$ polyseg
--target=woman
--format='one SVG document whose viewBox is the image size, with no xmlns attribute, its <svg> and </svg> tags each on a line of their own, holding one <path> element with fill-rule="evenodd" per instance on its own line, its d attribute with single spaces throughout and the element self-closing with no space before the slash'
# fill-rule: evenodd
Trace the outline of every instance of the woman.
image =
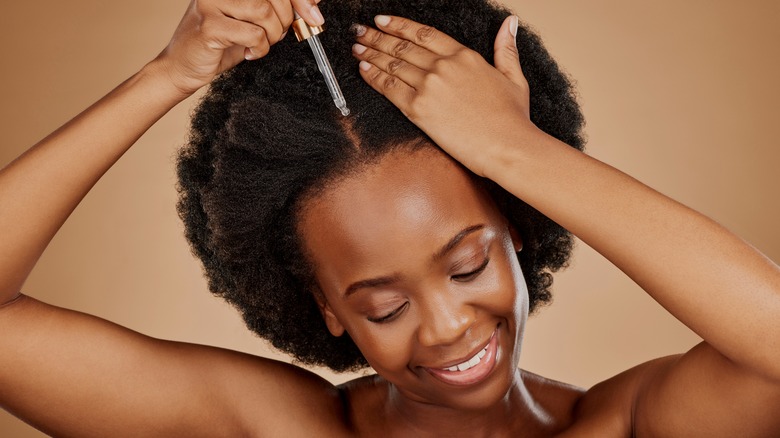
<svg viewBox="0 0 780 438">
<path fill-rule="evenodd" d="M 224 351 L 151 340 L 98 320 L 56 309 L 15 294 L 46 243 L 95 180 L 162 112 L 240 59 L 265 56 L 267 46 L 279 40 L 292 17 L 286 7 L 260 18 L 250 6 L 200 4 L 189 10 L 171 45 L 158 59 L 87 112 L 2 171 L 3 229 L 16 225 L 4 244 L 2 333 L 3 351 L 14 351 L 2 367 L 3 406 L 57 435 L 183 435 L 296 434 L 371 435 L 617 435 L 727 435 L 769 436 L 777 432 L 778 376 L 776 352 L 778 268 L 713 223 L 554 139 L 530 123 L 527 86 L 514 53 L 513 18 L 505 19 L 497 33 L 495 69 L 443 34 L 400 17 L 377 18 L 376 28 L 359 27 L 354 56 L 361 60 L 360 76 L 401 110 L 459 164 L 426 141 L 407 142 L 353 164 L 349 172 L 326 179 L 318 191 L 304 193 L 299 204 L 287 206 L 296 214 L 294 247 L 299 247 L 313 272 L 294 272 L 294 278 L 306 280 L 331 335 L 349 334 L 381 377 L 360 380 L 337 389 L 298 368 Z M 516 253 L 535 249 L 475 174 L 489 179 L 578 235 L 640 283 L 648 293 L 706 340 L 685 355 L 649 362 L 585 391 L 515 370 L 528 302 Z M 262 24 L 267 39 L 224 38 L 228 29 L 252 28 L 227 16 Z M 251 127 L 233 125 L 220 132 L 231 143 Z M 205 186 L 203 207 L 230 194 Z M 223 277 L 211 270 L 209 279 L 223 285 L 253 279 Z M 217 243 L 229 237 L 218 233 L 202 240 Z M 219 230 L 243 230 L 239 222 Z M 353 135 L 347 118 L 342 132 Z M 20 229 L 18 217 L 29 218 Z"/>
</svg>

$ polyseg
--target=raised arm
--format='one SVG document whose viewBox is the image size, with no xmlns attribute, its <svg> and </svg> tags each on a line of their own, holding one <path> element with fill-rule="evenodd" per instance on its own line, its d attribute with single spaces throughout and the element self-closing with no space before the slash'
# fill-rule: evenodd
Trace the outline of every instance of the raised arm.
<svg viewBox="0 0 780 438">
<path fill-rule="evenodd" d="M 95 183 L 151 125 L 176 104 L 207 83 L 218 74 L 245 59 L 261 58 L 284 34 L 293 18 L 293 5 L 312 24 L 314 0 L 232 1 L 192 1 L 169 45 L 159 56 L 98 102 L 32 148 L 0 171 L 0 389 L 0 406 L 46 432 L 58 436 L 236 436 L 250 434 L 253 420 L 266 431 L 276 428 L 302 426 L 280 415 L 283 408 L 294 416 L 291 404 L 298 406 L 298 415 L 316 420 L 325 411 L 317 402 L 328 401 L 334 390 L 326 382 L 287 365 L 218 349 L 154 340 L 97 318 L 51 306 L 20 294 L 26 278 L 53 236 Z M 305 412 L 316 407 L 319 412 Z"/>
<path fill-rule="evenodd" d="M 245 59 L 256 59 L 265 55 L 272 44 L 279 41 L 293 19 L 290 0 L 262 1 L 226 1 L 208 0 L 192 2 L 169 44 L 161 54 L 136 74 L 81 114 L 24 153 L 0 172 L 0 229 L 3 233 L 0 242 L 0 304 L 7 302 L 16 295 L 47 244 L 80 201 L 97 181 L 147 129 L 175 105 L 209 82 L 218 74 Z M 311 10 L 314 1 L 296 0 L 296 9 L 300 9 L 307 19 L 314 21 Z"/>
<path fill-rule="evenodd" d="M 666 309 L 706 341 L 683 356 L 653 362 L 634 371 L 624 412 L 636 432 L 662 436 L 680 436 L 711 430 L 726 436 L 759 436 L 780 430 L 780 333 L 780 270 L 777 265 L 717 223 L 657 192 L 625 174 L 566 145 L 536 128 L 528 118 L 528 86 L 520 68 L 513 31 L 515 17 L 507 19 L 496 40 L 495 68 L 441 32 L 398 17 L 376 19 L 376 28 L 359 29 L 355 54 L 361 61 L 362 77 L 397 106 L 447 152 L 477 174 L 493 180 L 575 234 L 626 273 Z"/>
</svg>

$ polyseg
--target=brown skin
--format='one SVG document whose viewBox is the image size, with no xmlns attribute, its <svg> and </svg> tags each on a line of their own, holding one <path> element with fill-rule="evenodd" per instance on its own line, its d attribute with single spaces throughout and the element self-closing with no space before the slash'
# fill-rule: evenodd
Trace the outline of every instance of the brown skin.
<svg viewBox="0 0 780 438">
<path fill-rule="evenodd" d="M 471 171 L 496 182 L 578 236 L 636 281 L 647 293 L 705 340 L 682 356 L 649 362 L 590 389 L 576 406 L 577 418 L 568 432 L 595 431 L 612 423 L 616 433 L 655 436 L 774 436 L 780 432 L 780 421 L 775 414 L 780 407 L 780 325 L 776 323 L 780 310 L 780 268 L 736 236 L 704 216 L 660 194 L 619 171 L 573 149 L 537 129 L 528 118 L 528 86 L 520 68 L 512 30 L 513 17 L 506 20 L 495 42 L 495 68 L 442 32 L 397 16 L 375 20 L 379 29 L 362 28 L 354 52 L 361 61 L 361 74 L 376 90 L 386 96 L 443 149 Z"/>
<path fill-rule="evenodd" d="M 399 107 L 447 153 L 472 172 L 491 179 L 557 221 L 616 264 L 681 321 L 701 336 L 704 342 L 683 355 L 642 364 L 585 391 L 516 370 L 528 297 L 513 253 L 522 243 L 460 165 L 433 149 L 393 154 L 330 186 L 321 197 L 310 201 L 300 229 L 316 263 L 323 313 L 334 335 L 347 330 L 383 377 L 365 378 L 337 388 L 305 370 L 270 360 L 214 348 L 155 340 L 91 316 L 50 306 L 27 297 L 13 300 L 49 241 L 89 189 L 147 128 L 178 102 L 245 57 L 260 57 L 280 38 L 292 19 L 290 1 L 193 1 L 168 48 L 130 80 L 0 171 L 0 304 L 0 364 L 0 405 L 56 436 L 243 436 L 455 435 L 478 436 L 777 436 L 780 432 L 780 325 L 780 268 L 724 229 L 608 166 L 578 152 L 539 131 L 528 121 L 527 86 L 518 66 L 508 19 L 497 38 L 495 68 L 438 31 L 395 17 L 380 31 L 370 29 L 357 40 L 370 49 L 355 55 L 367 61 L 364 78 Z M 424 370 L 473 353 L 496 328 L 502 353 L 488 378 L 470 387 L 450 388 Z M 397 281 L 344 296 L 346 284 L 389 274 Z M 483 224 L 438 259 L 430 256 L 466 227 Z M 398 304 L 405 308 L 390 321 L 375 324 L 365 319 L 391 311 Z M 462 277 L 487 253 L 491 261 L 479 275 Z M 311 2 L 295 0 L 291 2 L 309 22 Z M 412 42 L 404 53 L 393 50 L 402 38 Z M 326 223 L 329 233 L 316 233 Z M 427 172 L 418 171 L 423 158 Z"/>
<path fill-rule="evenodd" d="M 316 270 L 317 279 L 324 296 L 324 315 L 331 332 L 338 336 L 347 330 L 375 371 L 389 383 L 385 409 L 389 423 L 408 422 L 428 431 L 462 430 L 476 419 L 487 424 L 507 425 L 519 408 L 515 405 L 524 389 L 520 388 L 506 401 L 507 389 L 517 387 L 516 371 L 528 305 L 527 291 L 515 253 L 522 243 L 512 239 L 508 224 L 487 195 L 477 187 L 468 173 L 443 153 L 433 148 L 414 153 L 395 152 L 357 175 L 337 183 L 335 187 L 309 202 L 301 221 L 300 230 Z M 496 329 L 500 348 L 498 363 L 488 379 L 480 384 L 460 388 L 438 381 L 425 368 L 444 368 L 465 361 L 486 345 Z M 344 293 L 349 285 L 365 279 L 392 277 L 390 282 L 362 288 L 348 296 Z M 466 229 L 473 229 L 444 255 L 439 251 Z M 369 321 L 386 315 L 395 315 L 384 322 Z"/>
<path fill-rule="evenodd" d="M 322 293 L 320 300 L 328 327 L 335 336 L 348 331 L 378 375 L 344 385 L 355 430 L 364 436 L 461 436 L 548 436 L 565 428 L 572 419 L 573 402 L 582 394 L 577 388 L 561 386 L 561 390 L 550 390 L 554 384 L 537 377 L 527 382 L 517 368 L 528 307 L 527 291 L 515 252 L 522 248 L 522 242 L 489 197 L 474 180 L 473 176 L 440 150 L 432 147 L 415 152 L 402 151 L 393 153 L 355 175 L 338 182 L 306 204 L 300 226 Z M 496 329 L 500 353 L 491 374 L 477 384 L 460 387 L 441 382 L 428 373 L 425 368 L 445 368 L 470 356 L 483 347 Z M 376 278 L 393 279 L 359 289 L 348 296 L 345 292 L 352 283 Z M 443 255 L 439 251 L 464 230 L 472 230 Z M 371 321 L 385 315 L 394 315 L 383 322 Z"/>
</svg>

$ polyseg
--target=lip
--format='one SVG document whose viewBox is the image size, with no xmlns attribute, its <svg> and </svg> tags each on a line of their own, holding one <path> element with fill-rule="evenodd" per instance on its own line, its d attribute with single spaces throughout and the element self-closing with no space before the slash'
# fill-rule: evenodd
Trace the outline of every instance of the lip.
<svg viewBox="0 0 780 438">
<path fill-rule="evenodd" d="M 439 368 L 423 367 L 427 372 L 438 380 L 450 385 L 461 386 L 473 385 L 480 382 L 486 378 L 495 367 L 497 362 L 498 350 L 498 329 L 497 327 L 488 342 L 485 356 L 474 366 L 464 371 L 450 371 L 445 369 L 466 361 L 485 348 L 484 346 L 474 352 L 472 355 Z"/>
</svg>

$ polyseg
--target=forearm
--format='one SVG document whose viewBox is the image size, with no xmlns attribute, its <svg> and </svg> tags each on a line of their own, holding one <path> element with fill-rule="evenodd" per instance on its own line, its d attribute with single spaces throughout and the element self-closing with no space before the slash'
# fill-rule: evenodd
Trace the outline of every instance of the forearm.
<svg viewBox="0 0 780 438">
<path fill-rule="evenodd" d="M 713 221 L 640 183 L 627 175 L 540 132 L 534 130 L 519 148 L 515 137 L 513 147 L 502 148 L 505 152 L 488 172 L 488 177 L 565 227 L 620 268 L 670 312 L 728 358 L 772 378 L 780 379 L 780 326 L 776 323 L 780 310 L 780 271 L 777 266 L 749 245 Z"/>
<path fill-rule="evenodd" d="M 151 63 L 99 101 L 62 127 L 34 146 L 0 171 L 0 276 L 0 303 L 4 303 L 14 298 L 46 246 L 71 213 L 95 183 L 149 127 L 184 97 L 167 79 L 164 72 Z"/>
</svg>

